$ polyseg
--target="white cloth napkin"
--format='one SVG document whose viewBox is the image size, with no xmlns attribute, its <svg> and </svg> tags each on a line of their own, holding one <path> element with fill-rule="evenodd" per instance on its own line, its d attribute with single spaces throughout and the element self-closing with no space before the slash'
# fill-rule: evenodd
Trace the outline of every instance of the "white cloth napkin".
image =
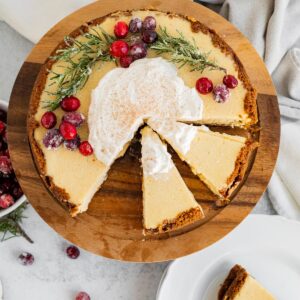
<svg viewBox="0 0 300 300">
<path fill-rule="evenodd" d="M 269 186 L 268 193 L 274 207 L 280 215 L 300 220 L 300 151 L 300 120 L 300 106 L 300 4 L 299 0 L 208 0 L 202 2 L 213 4 L 222 4 L 220 13 L 239 28 L 249 39 L 264 60 L 272 76 L 278 92 L 281 115 L 286 118 L 282 127 L 280 153 L 276 169 Z M 24 36 L 34 42 L 38 41 L 44 33 L 62 18 L 77 9 L 93 1 L 94 0 L 69 0 L 65 1 L 55 0 L 28 0 L 24 1 L 16 0 L 0 0 L 0 19 L 2 19 Z"/>
</svg>

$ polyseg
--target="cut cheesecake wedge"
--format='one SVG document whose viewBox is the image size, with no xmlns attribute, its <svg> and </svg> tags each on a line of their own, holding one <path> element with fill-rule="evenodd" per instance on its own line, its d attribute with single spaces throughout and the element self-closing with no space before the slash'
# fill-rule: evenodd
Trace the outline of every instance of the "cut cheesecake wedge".
<svg viewBox="0 0 300 300">
<path fill-rule="evenodd" d="M 243 268 L 239 265 L 235 265 L 230 271 L 224 282 L 221 287 L 218 294 L 218 300 L 276 300 L 273 296 Z"/>
<path fill-rule="evenodd" d="M 191 168 L 194 174 L 198 176 L 208 187 L 214 193 L 224 199 L 226 199 L 242 179 L 247 166 L 248 157 L 251 152 L 257 145 L 245 138 L 240 136 L 235 136 L 211 131 L 207 126 L 197 126 L 189 125 L 178 122 L 168 124 L 154 120 L 148 120 L 148 125 L 170 144 L 182 160 L 186 162 Z"/>
<path fill-rule="evenodd" d="M 184 226 L 204 217 L 203 211 L 186 185 L 173 162 L 165 144 L 160 139 L 158 135 L 152 131 L 149 127 L 144 127 L 141 132 L 142 136 L 142 157 L 143 179 L 143 205 L 144 227 L 146 233 L 153 233 L 164 232 Z"/>
</svg>

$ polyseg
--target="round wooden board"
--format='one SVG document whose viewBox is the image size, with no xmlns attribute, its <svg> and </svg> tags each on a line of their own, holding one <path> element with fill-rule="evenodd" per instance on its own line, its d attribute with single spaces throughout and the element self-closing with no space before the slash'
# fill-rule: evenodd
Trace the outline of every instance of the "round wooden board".
<svg viewBox="0 0 300 300">
<path fill-rule="evenodd" d="M 275 165 L 279 144 L 280 118 L 275 90 L 270 77 L 263 63 L 250 43 L 234 26 L 221 17 L 205 7 L 187 0 L 140 0 L 127 0 L 123 1 L 101 0 L 83 8 L 62 20 L 49 31 L 34 48 L 24 63 L 15 82 L 10 101 L 8 121 L 8 138 L 12 161 L 16 174 L 25 193 L 31 203 L 44 220 L 56 231 L 71 242 L 87 250 L 103 256 L 120 260 L 143 262 L 163 261 L 177 258 L 205 248 L 223 237 L 243 220 L 261 197 L 267 186 Z M 209 211 L 209 216 L 204 223 L 191 226 L 179 232 L 166 234 L 146 240 L 142 233 L 142 197 L 139 161 L 128 155 L 116 162 L 109 174 L 109 178 L 94 198 L 87 213 L 82 214 L 75 218 L 71 218 L 68 213 L 53 197 L 45 186 L 36 169 L 27 138 L 26 121 L 31 92 L 42 65 L 63 37 L 77 28 L 85 22 L 118 10 L 129 10 L 142 8 L 152 8 L 163 11 L 169 11 L 194 17 L 217 32 L 233 49 L 237 53 L 258 93 L 258 106 L 261 131 L 256 136 L 260 144 L 257 152 L 252 155 L 247 173 L 230 205 L 221 209 L 212 208 L 214 197 L 200 181 L 175 157 L 175 161 L 187 184 L 205 210 Z"/>
</svg>

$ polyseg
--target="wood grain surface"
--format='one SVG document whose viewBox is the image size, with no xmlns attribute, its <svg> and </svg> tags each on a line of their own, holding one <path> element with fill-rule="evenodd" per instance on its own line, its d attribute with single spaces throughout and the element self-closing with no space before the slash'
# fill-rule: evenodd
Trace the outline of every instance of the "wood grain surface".
<svg viewBox="0 0 300 300">
<path fill-rule="evenodd" d="M 127 0 L 121 1 L 101 0 L 83 8 L 62 20 L 49 31 L 34 48 L 24 63 L 15 82 L 10 101 L 8 120 L 8 140 L 13 165 L 24 192 L 35 209 L 50 226 L 69 241 L 87 250 L 103 256 L 120 260 L 143 262 L 163 261 L 177 258 L 205 248 L 226 235 L 246 217 L 264 192 L 273 171 L 277 156 L 279 142 L 280 118 L 275 90 L 270 77 L 263 63 L 249 42 L 234 26 L 218 15 L 204 7 L 187 0 L 175 0 L 171 2 L 166 0 L 140 1 Z M 163 11 L 170 11 L 194 17 L 217 32 L 233 49 L 237 53 L 258 93 L 258 108 L 261 131 L 253 136 L 261 143 L 257 152 L 252 154 L 246 176 L 234 195 L 230 204 L 224 208 L 215 207 L 215 196 L 194 176 L 186 165 L 180 161 L 174 152 L 173 157 L 178 168 L 188 186 L 204 209 L 207 216 L 205 220 L 178 231 L 167 233 L 151 238 L 145 238 L 142 233 L 142 202 L 140 161 L 127 152 L 124 158 L 117 160 L 110 171 L 108 179 L 94 198 L 87 213 L 82 214 L 75 218 L 71 218 L 66 210 L 57 202 L 44 185 L 35 166 L 27 136 L 26 121 L 31 93 L 43 63 L 64 36 L 86 22 L 114 11 L 147 8 L 151 7 Z"/>
</svg>

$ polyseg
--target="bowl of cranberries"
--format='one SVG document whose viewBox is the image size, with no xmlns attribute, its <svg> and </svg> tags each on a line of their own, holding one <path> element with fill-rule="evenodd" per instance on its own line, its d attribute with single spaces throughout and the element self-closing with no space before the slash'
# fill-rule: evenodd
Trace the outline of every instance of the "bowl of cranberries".
<svg viewBox="0 0 300 300">
<path fill-rule="evenodd" d="M 22 204 L 26 199 L 19 184 L 17 180 L 14 172 L 12 166 L 8 149 L 6 132 L 7 122 L 7 115 L 8 103 L 0 99 L 0 218 L 8 214 Z"/>
</svg>

